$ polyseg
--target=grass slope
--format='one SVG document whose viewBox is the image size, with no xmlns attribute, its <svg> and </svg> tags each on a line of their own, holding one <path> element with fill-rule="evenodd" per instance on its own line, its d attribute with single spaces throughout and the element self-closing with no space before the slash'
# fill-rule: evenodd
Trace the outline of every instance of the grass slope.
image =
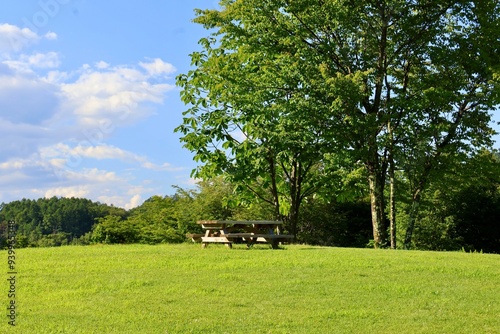
<svg viewBox="0 0 500 334">
<path fill-rule="evenodd" d="M 199 245 L 184 244 L 155 246 L 139 245 L 68 247 L 17 250 L 18 279 L 17 286 L 17 327 L 8 326 L 6 317 L 0 327 L 1 333 L 323 333 L 498 333 L 500 329 L 500 259 L 498 255 L 329 248 L 289 246 L 283 251 L 257 247 L 250 250 L 238 247 L 231 250 L 214 245 L 202 250 Z M 4 288 L 3 305 L 8 306 L 8 282 L 2 279 Z M 7 267 L 7 254 L 2 250 L 1 256 Z"/>
</svg>

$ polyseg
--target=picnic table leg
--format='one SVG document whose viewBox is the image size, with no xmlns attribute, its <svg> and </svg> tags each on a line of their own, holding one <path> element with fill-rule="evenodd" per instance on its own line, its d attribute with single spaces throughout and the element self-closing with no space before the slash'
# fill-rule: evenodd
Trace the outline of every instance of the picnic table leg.
<svg viewBox="0 0 500 334">
<path fill-rule="evenodd" d="M 279 241 L 277 239 L 273 239 L 271 242 L 272 249 L 279 249 Z"/>
<path fill-rule="evenodd" d="M 257 240 L 257 238 L 253 238 L 251 237 L 249 238 L 248 239 L 247 244 L 247 248 L 249 248 L 253 247 L 254 243 L 255 244 Z"/>
<path fill-rule="evenodd" d="M 207 229 L 205 232 L 205 237 L 210 237 L 211 235 L 211 231 Z M 207 248 L 208 244 L 209 243 L 203 242 L 202 244 L 202 248 Z"/>
</svg>

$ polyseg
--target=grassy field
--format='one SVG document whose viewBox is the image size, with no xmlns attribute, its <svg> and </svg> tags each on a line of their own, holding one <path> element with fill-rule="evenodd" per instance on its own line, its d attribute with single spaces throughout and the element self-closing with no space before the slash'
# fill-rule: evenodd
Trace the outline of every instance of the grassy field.
<svg viewBox="0 0 500 334">
<path fill-rule="evenodd" d="M 0 326 L 0 333 L 323 333 L 500 333 L 500 256 L 496 255 L 308 247 L 304 246 L 288 246 L 283 250 L 272 250 L 260 245 L 250 250 L 237 246 L 233 250 L 214 245 L 202 250 L 198 244 L 152 246 L 142 245 L 70 247 L 17 250 L 17 273 L 16 279 L 17 309 L 16 327 L 9 326 L 7 316 Z M 4 262 L 3 305 L 8 306 L 7 252 L 1 251 Z"/>
</svg>

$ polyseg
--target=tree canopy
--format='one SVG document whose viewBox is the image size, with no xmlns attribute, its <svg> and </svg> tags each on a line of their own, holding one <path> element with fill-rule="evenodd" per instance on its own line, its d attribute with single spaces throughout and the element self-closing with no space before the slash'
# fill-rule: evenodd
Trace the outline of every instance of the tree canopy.
<svg viewBox="0 0 500 334">
<path fill-rule="evenodd" d="M 272 195 L 275 207 L 281 210 L 280 193 L 286 193 L 289 206 L 297 210 L 304 198 L 335 182 L 330 181 L 336 170 L 363 164 L 370 194 L 374 243 L 377 248 L 388 244 L 385 189 L 389 171 L 402 170 L 414 184 L 412 218 L 417 216 L 421 193 L 428 185 L 431 174 L 457 162 L 450 158 L 459 154 L 462 161 L 481 148 L 491 146 L 490 112 L 499 105 L 500 4 L 496 1 L 418 1 L 396 0 L 387 1 L 247 0 L 222 0 L 217 10 L 198 10 L 195 21 L 211 31 L 210 36 L 201 40 L 202 50 L 191 54 L 194 69 L 178 77 L 184 103 L 189 105 L 182 125 L 177 128 L 183 135 L 182 140 L 200 163 L 196 176 L 211 177 L 224 173 L 250 190 L 255 179 Z M 407 230 L 406 245 L 410 246 L 414 223 L 413 219 Z"/>
</svg>

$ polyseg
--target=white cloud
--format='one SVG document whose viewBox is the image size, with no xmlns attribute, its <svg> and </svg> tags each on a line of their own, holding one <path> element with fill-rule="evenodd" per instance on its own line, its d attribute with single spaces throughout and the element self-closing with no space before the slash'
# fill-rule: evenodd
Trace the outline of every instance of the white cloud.
<svg viewBox="0 0 500 334">
<path fill-rule="evenodd" d="M 101 69 L 105 69 L 109 67 L 111 65 L 103 61 L 99 61 L 96 65 L 95 64 L 96 68 Z"/>
<path fill-rule="evenodd" d="M 92 184 L 93 183 L 97 183 L 106 182 L 111 183 L 124 181 L 124 179 L 117 176 L 115 172 L 106 171 L 95 168 L 89 169 L 84 169 L 80 171 L 66 171 L 66 176 L 73 181 L 88 183 Z"/>
<path fill-rule="evenodd" d="M 47 158 L 52 158 L 62 156 L 79 156 L 83 158 L 102 159 L 121 159 L 121 160 L 133 158 L 134 155 L 121 149 L 114 147 L 105 145 L 95 146 L 87 146 L 79 145 L 73 148 L 66 144 L 60 143 L 49 147 L 45 147 L 40 150 L 42 157 Z"/>
<path fill-rule="evenodd" d="M 127 182 L 128 180 L 117 176 L 115 173 L 94 169 L 90 169 L 80 173 L 69 173 L 67 176 L 76 180 L 75 184 L 70 186 L 54 187 L 47 189 L 44 193 L 45 197 L 59 196 L 70 197 L 84 197 L 105 203 L 129 209 L 133 208 L 142 204 L 143 195 L 153 190 L 142 186 L 134 186 Z"/>
<path fill-rule="evenodd" d="M 57 197 L 68 197 L 83 198 L 89 195 L 90 191 L 89 187 L 87 186 L 71 186 L 67 187 L 51 188 L 44 193 L 44 197 L 49 198 L 56 196 Z"/>
<path fill-rule="evenodd" d="M 9 60 L 2 62 L 7 65 L 14 70 L 25 74 L 33 74 L 34 69 L 53 69 L 59 67 L 61 63 L 59 57 L 59 55 L 55 52 L 50 52 L 46 53 L 37 53 L 30 55 L 21 55 L 18 59 L 14 60 Z"/>
<path fill-rule="evenodd" d="M 61 82 L 64 82 L 70 78 L 71 74 L 70 74 L 66 72 L 61 72 L 57 70 L 52 70 L 54 71 L 49 71 L 43 79 L 47 82 L 50 83 L 57 85 L 60 85 Z"/>
<path fill-rule="evenodd" d="M 181 167 L 175 167 L 168 163 L 164 163 L 160 165 L 156 164 L 153 163 L 148 161 L 144 161 L 141 166 L 147 169 L 158 171 L 181 171 L 185 169 Z"/>
<path fill-rule="evenodd" d="M 45 38 L 49 40 L 56 40 L 58 37 L 56 33 L 50 31 L 45 34 Z"/>
<path fill-rule="evenodd" d="M 123 162 L 150 170 L 159 171 L 180 171 L 184 169 L 180 167 L 175 167 L 168 163 L 156 164 L 150 161 L 146 157 L 115 147 L 103 144 L 94 146 L 88 145 L 78 145 L 71 148 L 69 144 L 58 143 L 58 144 L 40 149 L 40 154 L 41 158 L 51 163 L 55 168 L 66 169 L 73 169 L 75 164 L 80 163 L 85 159 L 106 160 L 119 160 Z M 0 168 L 2 168 L 1 163 Z"/>
<path fill-rule="evenodd" d="M 155 107 L 163 104 L 167 93 L 175 87 L 168 75 L 175 71 L 174 67 L 159 58 L 127 65 L 113 65 L 102 61 L 70 71 L 60 70 L 62 56 L 56 52 L 33 52 L 32 46 L 40 41 L 57 39 L 57 34 L 53 32 L 39 35 L 27 28 L 23 29 L 9 24 L 0 24 L 0 131 L 2 142 L 0 149 L 0 202 L 24 198 L 63 196 L 85 197 L 128 208 L 136 207 L 148 194 L 161 192 L 157 182 L 142 181 L 145 171 L 161 173 L 183 170 L 166 163 L 155 163 L 146 156 L 107 144 L 106 140 L 122 127 L 134 125 L 137 121 L 154 113 Z"/>
<path fill-rule="evenodd" d="M 26 57 L 26 56 L 22 57 L 21 59 L 25 58 L 28 64 L 34 67 L 39 68 L 55 68 L 59 67 L 61 63 L 59 57 L 59 55 L 55 52 L 50 52 L 46 53 L 37 53 Z"/>
<path fill-rule="evenodd" d="M 34 154 L 26 159 L 13 159 L 0 163 L 0 188 L 4 191 L 0 192 L 0 202 L 24 198 L 33 198 L 59 196 L 70 197 L 83 197 L 109 204 L 111 204 L 129 209 L 141 204 L 141 201 L 155 193 L 161 193 L 162 191 L 155 182 L 149 180 L 139 181 L 138 185 L 133 175 L 128 173 L 120 174 L 116 171 L 94 168 L 88 168 L 82 167 L 82 162 L 88 163 L 89 157 L 71 162 L 69 157 L 57 157 L 57 148 L 42 149 L 42 154 Z M 72 151 L 67 145 L 59 144 L 58 149 Z"/>
<path fill-rule="evenodd" d="M 198 183 L 202 181 L 202 179 L 196 178 L 189 178 L 187 182 L 187 184 L 193 186 L 198 185 Z"/>
<path fill-rule="evenodd" d="M 147 70 L 150 75 L 159 75 L 166 74 L 166 75 L 174 73 L 177 69 L 171 64 L 167 63 L 162 60 L 158 58 L 157 58 L 152 61 L 148 63 L 146 63 L 140 62 L 139 65 L 145 69 Z"/>
<path fill-rule="evenodd" d="M 2 23 L 4 24 L 0 24 L 0 55 L 8 55 L 12 53 L 16 53 L 21 51 L 29 46 L 34 44 L 43 38 L 50 40 L 56 40 L 58 35 L 53 32 L 48 32 L 45 36 L 41 36 L 31 30 L 27 28 L 20 28 L 16 26 L 6 23 Z"/>
<path fill-rule="evenodd" d="M 103 195 L 98 197 L 97 200 L 103 203 L 113 204 L 116 206 L 122 207 L 128 210 L 136 207 L 142 204 L 143 202 L 142 196 L 140 194 L 130 195 L 132 194 L 127 194 L 127 196 L 111 196 Z M 137 191 L 143 192 L 143 189 L 139 190 Z"/>
<path fill-rule="evenodd" d="M 98 64 L 97 68 L 85 67 L 83 72 L 75 82 L 61 84 L 65 105 L 65 109 L 72 110 L 79 124 L 84 127 L 94 127 L 104 120 L 110 120 L 117 126 L 131 123 L 150 114 L 150 110 L 145 105 L 150 103 L 161 104 L 167 92 L 175 88 L 174 84 L 151 82 L 151 75 L 129 67 L 120 66 L 103 68 L 103 64 Z"/>
<path fill-rule="evenodd" d="M 21 169 L 26 166 L 26 161 L 21 160 L 18 160 L 14 161 L 8 161 L 0 163 L 0 169 L 10 170 L 14 170 Z"/>
<path fill-rule="evenodd" d="M 135 160 L 136 156 L 119 148 L 114 147 L 110 146 L 102 145 L 100 146 L 77 146 L 72 150 L 72 154 L 79 155 L 85 157 L 97 159 L 115 159 L 126 160 L 130 159 Z"/>
<path fill-rule="evenodd" d="M 34 32 L 27 28 L 22 29 L 16 26 L 5 23 L 0 24 L 0 53 L 5 53 L 18 52 L 27 46 L 34 43 L 41 38 Z"/>
<path fill-rule="evenodd" d="M 138 206 L 142 204 L 142 202 L 143 202 L 141 197 L 138 193 L 137 195 L 135 195 L 130 199 L 129 204 L 128 202 L 125 206 L 124 205 L 125 209 L 130 209 Z"/>
<path fill-rule="evenodd" d="M 67 197 L 83 197 L 123 207 L 130 208 L 140 205 L 141 198 L 153 189 L 131 184 L 133 180 L 129 177 L 121 176 L 113 171 L 91 168 L 72 169 L 67 166 L 66 161 L 60 169 L 60 164 L 53 162 L 57 159 L 48 160 L 34 155 L 27 159 L 19 160 L 15 159 L 0 163 L 0 186 L 3 190 L 0 194 L 0 202 L 24 198 L 32 198 L 60 196 Z"/>
</svg>

